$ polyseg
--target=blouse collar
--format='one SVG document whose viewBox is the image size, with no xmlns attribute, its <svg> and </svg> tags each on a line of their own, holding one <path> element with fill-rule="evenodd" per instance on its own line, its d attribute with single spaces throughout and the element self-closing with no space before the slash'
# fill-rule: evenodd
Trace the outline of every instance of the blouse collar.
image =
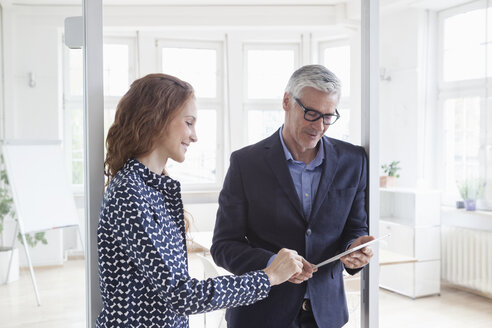
<svg viewBox="0 0 492 328">
<path fill-rule="evenodd" d="M 164 193 L 168 193 L 175 194 L 176 192 L 180 192 L 180 185 L 179 181 L 173 179 L 166 175 L 160 175 L 155 173 L 143 164 L 134 158 L 129 158 L 124 166 L 124 169 L 128 169 L 134 171 L 142 178 L 146 185 L 147 185 Z"/>
</svg>

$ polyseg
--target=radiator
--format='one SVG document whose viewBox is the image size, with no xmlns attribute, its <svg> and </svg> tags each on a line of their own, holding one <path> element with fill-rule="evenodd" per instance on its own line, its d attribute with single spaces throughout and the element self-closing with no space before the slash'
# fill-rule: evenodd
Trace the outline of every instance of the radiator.
<svg viewBox="0 0 492 328">
<path fill-rule="evenodd" d="M 482 231 L 456 227 L 446 226 L 442 226 L 441 229 L 442 236 L 441 240 L 442 244 L 441 251 L 441 277 L 443 281 L 475 291 L 485 296 L 492 298 L 492 232 L 488 231 Z"/>
</svg>

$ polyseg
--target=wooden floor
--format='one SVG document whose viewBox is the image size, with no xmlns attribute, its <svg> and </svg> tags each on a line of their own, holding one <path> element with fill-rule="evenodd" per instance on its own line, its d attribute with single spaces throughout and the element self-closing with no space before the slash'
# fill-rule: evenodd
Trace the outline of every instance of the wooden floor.
<svg viewBox="0 0 492 328">
<path fill-rule="evenodd" d="M 85 327 L 85 283 L 84 262 L 80 260 L 67 261 L 63 267 L 39 268 L 35 270 L 42 304 L 39 308 L 36 303 L 29 272 L 22 270 L 18 281 L 5 285 L 0 285 L 0 328 L 24 328 L 28 327 L 47 328 Z M 428 297 L 414 300 L 381 289 L 379 294 L 380 322 L 380 328 L 407 328 L 412 327 L 427 328 L 456 328 L 460 327 L 485 328 L 492 328 L 492 300 L 448 287 L 442 287 L 441 296 Z M 190 255 L 190 269 L 195 277 L 201 277 L 203 273 L 200 263 L 194 255 Z M 191 328 L 203 327 L 203 316 L 198 315 L 191 318 Z M 357 303 L 351 305 L 355 310 L 352 320 L 347 326 L 356 328 L 360 326 L 357 318 Z M 212 318 L 206 318 L 210 324 Z"/>
</svg>

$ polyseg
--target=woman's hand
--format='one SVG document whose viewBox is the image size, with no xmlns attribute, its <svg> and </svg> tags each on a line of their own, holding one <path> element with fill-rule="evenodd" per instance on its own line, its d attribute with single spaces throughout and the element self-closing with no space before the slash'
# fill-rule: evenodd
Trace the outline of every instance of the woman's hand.
<svg viewBox="0 0 492 328">
<path fill-rule="evenodd" d="M 303 267 L 302 271 L 300 274 L 296 274 L 291 277 L 288 281 L 295 284 L 299 284 L 311 278 L 312 278 L 313 273 L 317 271 L 318 270 L 316 266 L 310 263 L 303 258 L 302 257 Z"/>
<path fill-rule="evenodd" d="M 264 271 L 267 275 L 270 281 L 271 286 L 277 285 L 282 283 L 286 281 L 292 277 L 301 274 L 303 271 L 303 259 L 296 251 L 283 248 L 278 253 L 273 261 Z"/>
</svg>

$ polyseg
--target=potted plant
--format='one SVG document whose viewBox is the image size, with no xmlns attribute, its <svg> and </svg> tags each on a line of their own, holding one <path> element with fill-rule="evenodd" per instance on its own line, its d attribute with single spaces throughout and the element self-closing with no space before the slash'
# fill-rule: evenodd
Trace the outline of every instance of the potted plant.
<svg viewBox="0 0 492 328">
<path fill-rule="evenodd" d="M 397 172 L 402 169 L 398 166 L 400 162 L 401 161 L 392 161 L 391 163 L 382 165 L 381 167 L 386 175 L 380 177 L 380 187 L 394 187 L 396 184 L 396 179 L 400 176 Z"/>
<path fill-rule="evenodd" d="M 474 211 L 476 208 L 476 200 L 482 196 L 485 184 L 486 183 L 479 179 L 467 179 L 457 183 L 458 188 L 460 195 L 464 201 L 465 209 L 468 211 Z"/>
</svg>

